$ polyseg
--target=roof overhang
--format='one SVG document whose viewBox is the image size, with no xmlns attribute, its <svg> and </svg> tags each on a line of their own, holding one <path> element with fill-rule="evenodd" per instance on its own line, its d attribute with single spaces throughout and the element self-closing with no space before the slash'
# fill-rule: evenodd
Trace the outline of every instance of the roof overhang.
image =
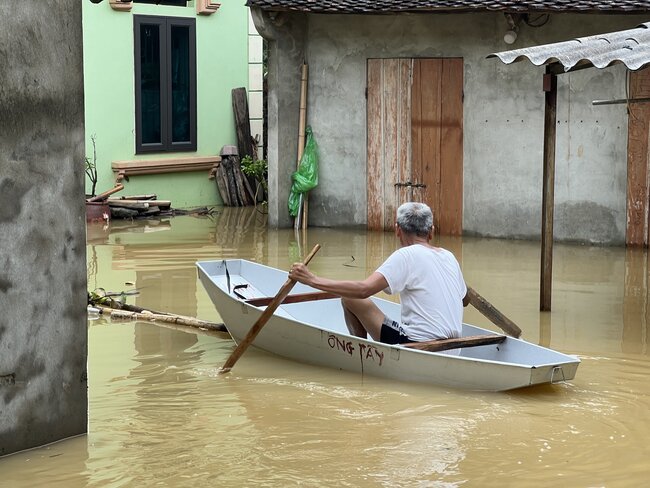
<svg viewBox="0 0 650 488">
<path fill-rule="evenodd" d="M 489 54 L 487 58 L 496 57 L 506 64 L 510 64 L 528 59 L 535 66 L 550 65 L 557 74 L 591 67 L 604 68 L 617 64 L 623 64 L 630 70 L 635 71 L 650 65 L 650 21 L 632 29 L 579 38 L 572 40 Z"/>
<path fill-rule="evenodd" d="M 481 0 L 324 0 L 247 0 L 247 6 L 270 11 L 291 11 L 307 13 L 362 14 L 430 13 L 502 12 L 515 13 L 591 13 L 634 14 L 650 12 L 650 1 L 636 0 L 632 1 L 594 0 L 493 0 L 489 1 Z"/>
</svg>

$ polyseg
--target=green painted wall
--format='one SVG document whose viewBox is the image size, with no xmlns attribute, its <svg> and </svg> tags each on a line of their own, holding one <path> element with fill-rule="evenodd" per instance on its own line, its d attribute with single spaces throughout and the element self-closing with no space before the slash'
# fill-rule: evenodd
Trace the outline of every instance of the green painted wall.
<svg viewBox="0 0 650 488">
<path fill-rule="evenodd" d="M 248 89 L 248 11 L 244 0 L 223 1 L 217 12 L 211 15 L 197 15 L 193 1 L 188 2 L 188 7 L 176 7 L 135 4 L 130 12 L 114 11 L 106 0 L 99 4 L 83 1 L 83 34 L 86 146 L 86 155 L 92 157 L 91 135 L 96 135 L 98 177 L 97 193 L 114 186 L 115 176 L 111 169 L 111 162 L 119 160 L 160 159 L 171 157 L 217 155 L 224 144 L 237 144 L 231 101 L 231 89 L 243 86 Z M 197 80 L 197 152 L 135 155 L 135 111 L 134 88 L 133 15 L 158 15 L 196 18 Z M 214 180 L 209 180 L 207 171 L 131 176 L 120 195 L 156 193 L 160 199 L 171 199 L 173 208 L 182 208 L 222 204 Z"/>
</svg>

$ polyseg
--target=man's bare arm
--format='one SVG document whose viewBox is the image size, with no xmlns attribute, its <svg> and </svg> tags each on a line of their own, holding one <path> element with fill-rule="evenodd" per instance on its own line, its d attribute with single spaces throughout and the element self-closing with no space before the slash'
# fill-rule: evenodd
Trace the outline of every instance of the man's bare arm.
<svg viewBox="0 0 650 488">
<path fill-rule="evenodd" d="M 311 272 L 308 268 L 301 263 L 295 263 L 292 267 L 288 277 L 299 282 L 320 290 L 333 293 L 346 298 L 367 298 L 387 288 L 388 284 L 384 276 L 380 273 L 376 272 L 372 273 L 369 277 L 362 281 L 342 280 L 336 280 L 320 277 Z"/>
</svg>

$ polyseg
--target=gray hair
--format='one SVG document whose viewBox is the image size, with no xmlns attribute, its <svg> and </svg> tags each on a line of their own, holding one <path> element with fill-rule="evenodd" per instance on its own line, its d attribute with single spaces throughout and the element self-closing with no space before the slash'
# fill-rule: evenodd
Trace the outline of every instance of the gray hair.
<svg viewBox="0 0 650 488">
<path fill-rule="evenodd" d="M 414 234 L 420 237 L 426 237 L 432 229 L 433 225 L 433 215 L 429 206 L 423 203 L 415 202 L 406 202 L 399 207 L 397 211 L 397 224 L 405 234 Z"/>
</svg>

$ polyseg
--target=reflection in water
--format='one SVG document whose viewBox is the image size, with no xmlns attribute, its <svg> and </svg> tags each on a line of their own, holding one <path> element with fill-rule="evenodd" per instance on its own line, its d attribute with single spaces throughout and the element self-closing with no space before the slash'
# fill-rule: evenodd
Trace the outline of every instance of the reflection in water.
<svg viewBox="0 0 650 488">
<path fill-rule="evenodd" d="M 648 254 L 639 249 L 627 249 L 625 255 L 625 280 L 623 310 L 623 352 L 634 354 L 647 354 L 648 326 L 648 272 Z"/>
<path fill-rule="evenodd" d="M 646 251 L 555 244 L 552 312 L 539 313 L 539 243 L 437 236 L 437 244 L 452 250 L 461 263 L 468 283 L 522 327 L 525 339 L 569 353 L 579 354 L 583 362 L 573 383 L 494 394 L 408 385 L 290 362 L 250 348 L 229 376 L 216 374 L 234 346 L 227 336 L 168 329 L 152 323 L 92 321 L 89 327 L 89 435 L 0 460 L 0 486 L 105 487 L 140 486 L 437 486 L 641 486 L 649 478 L 647 438 L 650 428 L 644 420 L 650 407 L 650 362 L 648 356 L 648 264 Z M 396 248 L 395 237 L 390 233 L 345 229 L 313 229 L 297 234 L 292 230 L 268 231 L 263 215 L 251 208 L 223 208 L 210 218 L 179 217 L 159 221 L 111 222 L 109 227 L 88 225 L 88 285 L 113 291 L 140 290 L 133 302 L 140 306 L 221 321 L 198 281 L 194 263 L 198 260 L 240 257 L 285 269 L 308 253 L 316 242 L 324 246 L 309 267 L 321 275 L 359 280 L 371 272 Z M 464 320 L 495 330 L 493 326 L 475 310 L 467 308 Z"/>
</svg>

